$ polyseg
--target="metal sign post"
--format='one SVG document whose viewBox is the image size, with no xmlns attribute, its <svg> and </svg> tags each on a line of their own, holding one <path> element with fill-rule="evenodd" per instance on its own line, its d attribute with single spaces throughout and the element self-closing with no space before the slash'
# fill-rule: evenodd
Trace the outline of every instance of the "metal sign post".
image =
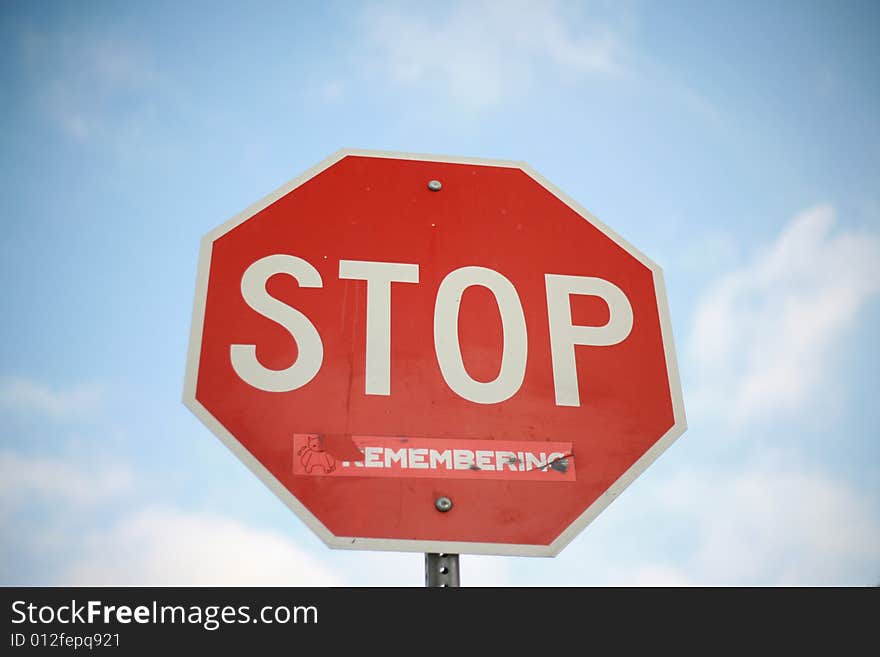
<svg viewBox="0 0 880 657">
<path fill-rule="evenodd" d="M 425 553 L 425 587 L 460 587 L 459 566 L 459 554 L 435 553 Z"/>
</svg>

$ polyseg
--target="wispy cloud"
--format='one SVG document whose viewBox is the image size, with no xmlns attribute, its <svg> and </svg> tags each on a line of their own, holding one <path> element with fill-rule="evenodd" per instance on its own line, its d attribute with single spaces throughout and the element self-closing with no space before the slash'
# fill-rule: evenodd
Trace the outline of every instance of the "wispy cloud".
<svg viewBox="0 0 880 657">
<path fill-rule="evenodd" d="M 693 411 L 720 412 L 741 423 L 776 411 L 792 411 L 801 407 L 827 376 L 832 348 L 838 338 L 852 328 L 861 309 L 880 292 L 880 237 L 872 232 L 836 229 L 834 208 L 824 204 L 796 215 L 770 247 L 757 254 L 750 262 L 720 278 L 706 290 L 698 307 L 688 348 L 696 376 L 688 397 Z"/>
<path fill-rule="evenodd" d="M 129 494 L 122 513 L 117 504 L 122 494 L 134 492 L 135 475 L 127 465 L 116 463 L 78 463 L 59 458 L 23 454 L 14 450 L 3 450 L 0 455 L 0 552 L 24 555 L 36 552 L 42 561 L 29 574 L 21 563 L 13 570 L 2 569 L 4 578 L 26 585 L 41 581 L 45 567 L 56 570 L 52 584 L 79 585 L 329 585 L 341 583 L 328 567 L 281 533 L 252 526 L 221 514 L 187 510 L 167 506 L 145 505 Z M 39 520 L 22 524 L 22 511 L 27 509 L 27 517 Z"/>
<path fill-rule="evenodd" d="M 281 533 L 254 527 L 221 515 L 185 511 L 173 508 L 154 507 L 138 510 L 107 530 L 94 531 L 85 539 L 83 555 L 68 566 L 59 583 L 67 585 L 209 585 L 232 586 L 324 586 L 341 584 L 339 578 L 326 566 Z"/>
<path fill-rule="evenodd" d="M 99 408 L 104 396 L 104 388 L 96 384 L 80 384 L 65 388 L 54 388 L 28 378 L 0 378 L 0 407 L 20 412 L 35 413 L 56 418 L 66 418 L 87 414 Z"/>
<path fill-rule="evenodd" d="M 576 581 L 615 586 L 870 586 L 880 582 L 880 521 L 875 500 L 841 476 L 833 475 L 818 465 L 806 464 L 795 450 L 764 450 L 761 455 L 750 455 L 747 462 L 724 468 L 714 465 L 698 467 L 691 461 L 674 473 L 653 478 L 653 484 L 629 490 L 588 530 L 588 535 L 572 544 L 558 559 Z"/>
<path fill-rule="evenodd" d="M 132 472 L 126 467 L 121 465 L 86 466 L 76 465 L 58 458 L 24 456 L 12 450 L 0 451 L 0 495 L 3 507 L 7 512 L 10 506 L 38 501 L 51 504 L 76 507 L 88 504 L 94 504 L 112 498 L 129 489 L 133 482 Z"/>
<path fill-rule="evenodd" d="M 156 95 L 162 86 L 162 78 L 144 50 L 138 48 L 131 39 L 109 34 L 44 33 L 36 29 L 26 29 L 21 33 L 20 44 L 26 73 L 34 80 L 40 107 L 67 136 L 82 142 L 106 138 L 114 143 L 134 139 L 149 119 Z"/>
<path fill-rule="evenodd" d="M 329 550 L 312 538 L 304 545 L 285 533 L 254 525 L 219 512 L 188 509 L 176 505 L 145 503 L 134 496 L 136 479 L 133 471 L 123 464 L 85 464 L 5 450 L 0 453 L 0 553 L 18 554 L 16 568 L 0 568 L 1 584 L 122 585 L 303 586 L 420 586 L 423 582 L 423 555 L 383 552 L 354 552 Z M 502 560 L 476 556 L 464 558 L 467 570 L 463 580 L 469 586 L 487 586 L 507 584 L 509 572 Z M 29 569 L 26 555 L 35 555 L 41 560 Z M 22 510 L 35 522 L 22 523 Z M 116 503 L 126 493 L 123 508 Z"/>
<path fill-rule="evenodd" d="M 626 48 L 619 32 L 606 23 L 586 18 L 573 6 L 551 1 L 543 2 L 480 0 L 476 2 L 459 3 L 443 12 L 412 12 L 408 5 L 387 4 L 372 8 L 364 14 L 368 40 L 384 75 L 400 85 L 445 91 L 454 102 L 467 108 L 479 109 L 494 105 L 512 95 L 522 93 L 534 80 L 541 66 L 562 76 L 613 76 L 623 71 Z"/>
<path fill-rule="evenodd" d="M 613 585 L 637 587 L 679 587 L 694 586 L 699 584 L 689 578 L 688 574 L 681 569 L 673 566 L 656 564 L 645 564 L 634 566 L 619 574 Z"/>
<path fill-rule="evenodd" d="M 329 103 L 334 103 L 343 99 L 346 92 L 345 84 L 337 79 L 324 81 L 317 89 L 317 95 L 320 100 Z"/>
<path fill-rule="evenodd" d="M 423 586 L 423 558 L 421 554 L 337 551 L 319 546 L 317 551 L 308 548 L 279 532 L 251 525 L 228 516 L 164 506 L 140 508 L 122 518 L 108 529 L 95 529 L 88 533 L 77 550 L 80 556 L 66 564 L 59 583 L 66 585 L 186 585 L 243 586 Z M 491 557 L 463 556 L 463 584 L 469 586 L 497 586 L 509 583 L 509 574 L 505 560 Z"/>
<path fill-rule="evenodd" d="M 695 552 L 678 570 L 681 581 L 726 585 L 869 585 L 880 575 L 880 523 L 862 496 L 842 482 L 831 479 L 824 472 L 787 468 L 778 463 L 771 467 L 755 468 L 729 475 L 696 476 L 692 473 L 673 480 L 662 489 L 657 499 L 671 515 L 699 532 L 699 544 Z M 665 579 L 670 573 L 660 571 Z"/>
</svg>

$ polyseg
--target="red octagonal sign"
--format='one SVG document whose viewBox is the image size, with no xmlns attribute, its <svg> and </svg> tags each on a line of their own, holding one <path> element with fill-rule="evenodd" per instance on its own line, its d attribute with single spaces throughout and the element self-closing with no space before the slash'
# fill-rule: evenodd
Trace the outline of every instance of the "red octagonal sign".
<svg viewBox="0 0 880 657">
<path fill-rule="evenodd" d="M 555 555 L 686 429 L 661 269 L 527 166 L 521 163 L 345 150 L 339 152 L 205 236 L 202 242 L 184 395 L 185 404 L 330 547 L 540 556 Z"/>
</svg>

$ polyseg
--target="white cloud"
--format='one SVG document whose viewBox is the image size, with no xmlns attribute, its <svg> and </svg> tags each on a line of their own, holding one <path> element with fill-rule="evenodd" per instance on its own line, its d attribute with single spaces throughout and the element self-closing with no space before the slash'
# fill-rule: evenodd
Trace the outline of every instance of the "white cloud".
<svg viewBox="0 0 880 657">
<path fill-rule="evenodd" d="M 131 487 L 133 478 L 128 468 L 120 465 L 106 465 L 99 467 L 73 465 L 65 460 L 42 457 L 26 457 L 10 450 L 0 451 L 0 498 L 5 512 L 10 506 L 36 500 L 75 506 L 95 503 L 117 496 Z"/>
<path fill-rule="evenodd" d="M 133 489 L 134 475 L 127 467 L 116 464 L 74 464 L 58 458 L 26 455 L 5 449 L 0 455 L 0 550 L 25 560 L 25 555 L 39 555 L 36 572 L 23 563 L 14 564 L 3 576 L 29 586 L 50 572 L 48 585 L 132 585 L 289 586 L 422 586 L 424 581 L 423 554 L 331 550 L 310 539 L 307 547 L 280 532 L 251 525 L 221 513 L 189 510 L 173 506 L 144 505 L 128 494 L 123 505 L 113 504 Z M 507 568 L 500 560 L 466 556 L 465 585 L 490 586 L 506 583 Z M 28 521 L 24 523 L 20 512 L 26 508 Z M 291 516 L 293 526 L 299 522 Z"/>
<path fill-rule="evenodd" d="M 305 548 L 280 532 L 252 526 L 219 514 L 188 511 L 176 508 L 156 507 L 137 510 L 109 529 L 92 531 L 83 542 L 81 556 L 66 565 L 58 583 L 62 585 L 148 585 L 273 586 L 324 586 L 419 587 L 424 585 L 424 556 L 420 554 L 331 550 L 320 546 L 317 552 Z M 502 559 L 467 555 L 461 558 L 463 586 L 496 586 L 508 583 L 506 565 Z"/>
<path fill-rule="evenodd" d="M 0 551 L 21 555 L 36 554 L 41 558 L 36 571 L 22 572 L 23 564 L 16 564 L 6 575 L 27 586 L 43 576 L 43 569 L 59 566 L 52 585 L 134 585 L 319 586 L 341 584 L 341 580 L 323 563 L 280 533 L 251 526 L 220 514 L 195 512 L 175 508 L 138 505 L 130 496 L 123 510 L 108 515 L 109 504 L 131 489 L 134 478 L 127 466 L 115 465 L 74 464 L 58 459 L 23 455 L 10 450 L 0 452 L 0 524 Z M 19 511 L 27 508 L 29 521 L 24 523 Z"/>
<path fill-rule="evenodd" d="M 384 74 L 398 84 L 443 90 L 458 104 L 472 108 L 482 108 L 497 104 L 506 97 L 520 93 L 533 81 L 539 65 L 546 64 L 557 74 L 564 76 L 615 75 L 622 71 L 625 50 L 620 35 L 608 25 L 576 14 L 578 8 L 551 1 L 531 2 L 524 0 L 481 0 L 459 4 L 440 13 L 413 14 L 408 6 L 383 5 L 366 12 L 366 26 L 369 40 Z"/>
<path fill-rule="evenodd" d="M 111 529 L 94 531 L 84 541 L 84 555 L 69 565 L 58 583 L 65 585 L 130 585 L 295 586 L 327 586 L 340 584 L 340 580 L 327 566 L 280 533 L 253 527 L 221 515 L 158 507 L 141 509 L 125 517 Z"/>
<path fill-rule="evenodd" d="M 790 411 L 800 408 L 829 376 L 830 355 L 836 341 L 852 328 L 861 308 L 880 291 L 880 238 L 874 233 L 834 229 L 835 219 L 833 208 L 824 204 L 797 215 L 771 246 L 741 268 L 726 274 L 707 289 L 697 309 L 688 351 L 696 368 L 696 387 L 688 392 L 691 410 L 722 411 L 740 423 L 779 409 Z"/>
<path fill-rule="evenodd" d="M 695 477 L 691 474 L 669 482 L 656 500 L 680 522 L 699 530 L 699 545 L 693 556 L 668 574 L 677 571 L 681 580 L 720 585 L 871 585 L 880 575 L 880 523 L 863 498 L 845 484 L 831 479 L 823 473 L 784 469 L 777 465 L 771 468 L 759 468 L 726 476 Z"/>
<path fill-rule="evenodd" d="M 681 569 L 672 566 L 657 564 L 638 565 L 634 570 L 620 572 L 620 578 L 611 585 L 641 587 L 677 587 L 694 586 L 695 584 Z"/>
<path fill-rule="evenodd" d="M 64 418 L 93 411 L 100 405 L 103 395 L 103 388 L 95 384 L 79 384 L 66 389 L 53 388 L 38 382 L 23 378 L 8 378 L 0 382 L 0 406 L 19 411 L 40 413 L 57 418 Z"/>
<path fill-rule="evenodd" d="M 650 488 L 641 487 L 625 492 L 582 537 L 573 543 L 558 559 L 570 581 L 610 586 L 867 586 L 880 583 L 880 516 L 877 512 L 877 501 L 842 479 L 833 477 L 819 468 L 800 464 L 795 451 L 785 451 L 754 458 L 747 466 L 730 469 L 687 467 L 673 476 L 654 481 Z"/>
</svg>

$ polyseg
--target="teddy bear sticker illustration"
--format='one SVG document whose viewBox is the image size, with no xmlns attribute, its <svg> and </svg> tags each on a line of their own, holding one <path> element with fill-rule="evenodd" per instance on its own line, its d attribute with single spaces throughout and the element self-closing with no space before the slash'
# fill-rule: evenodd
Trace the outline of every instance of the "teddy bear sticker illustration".
<svg viewBox="0 0 880 657">
<path fill-rule="evenodd" d="M 300 457 L 300 461 L 307 474 L 312 474 L 314 470 L 319 469 L 325 474 L 333 472 L 336 468 L 336 459 L 330 454 L 325 451 L 323 439 L 318 436 L 310 436 L 307 443 L 300 448 L 297 453 Z"/>
</svg>

